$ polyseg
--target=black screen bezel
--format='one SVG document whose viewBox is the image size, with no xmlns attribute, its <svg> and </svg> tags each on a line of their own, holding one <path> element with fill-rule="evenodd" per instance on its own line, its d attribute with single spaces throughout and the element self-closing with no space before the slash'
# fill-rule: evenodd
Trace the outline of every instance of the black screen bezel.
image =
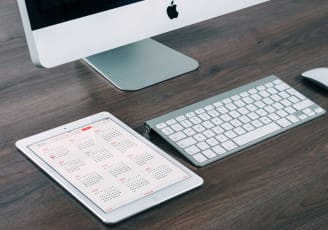
<svg viewBox="0 0 328 230">
<path fill-rule="evenodd" d="M 27 10 L 32 30 L 36 30 L 62 23 L 72 20 L 88 16 L 105 11 L 115 9 L 121 7 L 143 1 L 145 0 L 119 0 L 113 3 L 105 3 L 106 0 L 50 0 L 25 0 Z M 62 6 L 52 7 L 48 5 L 54 1 L 59 5 L 58 1 L 59 2 L 65 2 Z M 72 3 L 79 1 L 80 5 L 80 9 L 73 9 Z M 42 8 L 41 4 L 47 4 L 49 9 Z M 64 5 L 68 2 L 72 5 Z M 65 7 L 65 12 L 63 11 Z"/>
</svg>

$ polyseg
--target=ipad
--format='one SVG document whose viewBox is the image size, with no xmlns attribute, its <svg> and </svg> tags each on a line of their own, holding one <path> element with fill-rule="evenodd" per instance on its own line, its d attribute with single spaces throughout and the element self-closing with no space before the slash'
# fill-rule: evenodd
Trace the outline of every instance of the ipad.
<svg viewBox="0 0 328 230">
<path fill-rule="evenodd" d="M 16 142 L 17 148 L 63 187 L 105 223 L 116 223 L 124 219 L 202 185 L 204 180 L 140 135 L 120 121 L 108 112 L 103 112 L 24 139 Z"/>
</svg>

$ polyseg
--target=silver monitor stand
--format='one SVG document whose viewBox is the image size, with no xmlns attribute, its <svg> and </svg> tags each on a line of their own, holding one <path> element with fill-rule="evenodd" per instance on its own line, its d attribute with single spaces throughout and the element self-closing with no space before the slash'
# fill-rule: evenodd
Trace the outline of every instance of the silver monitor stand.
<svg viewBox="0 0 328 230">
<path fill-rule="evenodd" d="M 197 61 L 162 44 L 151 39 L 147 39 L 138 42 L 101 53 L 84 59 L 87 63 L 119 89 L 126 91 L 136 91 L 183 74 L 197 69 L 199 65 Z"/>
</svg>

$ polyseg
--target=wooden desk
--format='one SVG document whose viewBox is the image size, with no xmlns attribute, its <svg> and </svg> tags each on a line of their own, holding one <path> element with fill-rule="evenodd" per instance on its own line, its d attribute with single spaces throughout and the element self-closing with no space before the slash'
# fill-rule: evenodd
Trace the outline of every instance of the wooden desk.
<svg viewBox="0 0 328 230">
<path fill-rule="evenodd" d="M 112 227 L 103 224 L 19 152 L 14 145 L 16 140 L 101 111 L 109 111 L 141 133 L 144 121 L 157 116 L 272 74 L 276 74 L 328 110 L 328 93 L 309 83 L 303 82 L 299 75 L 302 71 L 321 66 L 328 66 L 328 9 L 327 0 L 275 0 L 258 6 L 192 26 L 158 37 L 158 40 L 200 61 L 201 66 L 199 70 L 138 92 L 127 93 L 117 90 L 82 62 L 74 62 L 51 70 L 39 69 L 33 66 L 30 60 L 15 0 L 0 0 L 0 229 L 103 229 Z M 245 150 L 231 157 L 201 169 L 194 168 L 173 149 L 156 136 L 153 141 L 205 179 L 203 187 L 136 216 L 113 227 L 125 229 L 153 229 L 157 228 L 174 229 L 328 229 L 328 115 Z"/>
</svg>

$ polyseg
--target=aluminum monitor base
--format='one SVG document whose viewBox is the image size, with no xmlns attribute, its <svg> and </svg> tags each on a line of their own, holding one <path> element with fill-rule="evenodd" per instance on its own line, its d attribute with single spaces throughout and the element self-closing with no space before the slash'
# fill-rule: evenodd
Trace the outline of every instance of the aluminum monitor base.
<svg viewBox="0 0 328 230">
<path fill-rule="evenodd" d="M 197 69 L 199 65 L 197 61 L 174 50 L 162 44 L 151 39 L 147 39 L 95 55 L 84 59 L 88 64 L 119 89 L 126 91 L 136 91 L 172 78 Z"/>
</svg>

